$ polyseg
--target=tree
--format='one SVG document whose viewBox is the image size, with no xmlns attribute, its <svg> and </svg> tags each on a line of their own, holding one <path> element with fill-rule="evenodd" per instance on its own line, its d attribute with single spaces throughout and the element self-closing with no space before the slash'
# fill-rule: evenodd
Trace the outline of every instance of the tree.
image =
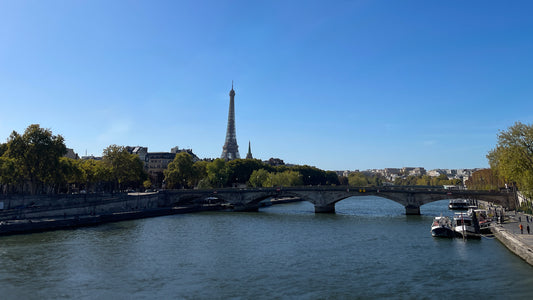
<svg viewBox="0 0 533 300">
<path fill-rule="evenodd" d="M 505 184 L 502 180 L 498 178 L 498 177 L 492 169 L 484 169 L 473 172 L 471 176 L 465 183 L 468 189 L 477 190 L 497 190 L 501 186 Z"/>
<path fill-rule="evenodd" d="M 533 196 L 533 126 L 524 124 L 517 121 L 513 126 L 509 127 L 507 131 L 500 131 L 498 135 L 498 142 L 496 147 L 490 151 L 487 156 L 491 168 L 501 178 L 508 183 L 515 182 L 518 187 L 528 196 Z"/>
<path fill-rule="evenodd" d="M 53 135 L 51 130 L 42 128 L 37 124 L 33 124 L 28 127 L 22 136 L 15 131 L 13 131 L 8 140 L 4 156 L 11 158 L 20 168 L 21 176 L 30 183 L 30 191 L 33 195 L 38 192 L 44 192 L 52 190 L 52 184 L 57 180 L 60 169 L 60 163 L 59 158 L 66 154 L 66 147 L 64 143 L 64 138 L 60 135 Z"/>
<path fill-rule="evenodd" d="M 125 184 L 130 184 L 136 186 L 140 186 L 141 184 L 148 176 L 145 170 L 142 162 L 137 155 L 130 154 L 124 146 L 111 145 L 104 150 L 103 155 L 103 162 L 109 169 L 111 177 L 119 191 L 124 187 Z"/>
<path fill-rule="evenodd" d="M 322 185 L 326 184 L 326 172 L 322 170 L 315 167 L 305 165 L 303 166 L 295 166 L 290 168 L 290 170 L 298 172 L 302 175 L 303 183 L 305 185 Z"/>
<path fill-rule="evenodd" d="M 259 169 L 252 172 L 252 173 L 249 180 L 249 185 L 252 187 L 260 187 L 267 186 L 267 182 L 269 179 L 270 174 L 267 170 L 263 169 Z"/>
<path fill-rule="evenodd" d="M 426 175 L 423 175 L 418 178 L 416 182 L 416 185 L 423 186 L 429 186 L 431 184 L 431 180 L 430 176 Z M 447 176 L 446 179 L 447 181 Z"/>
<path fill-rule="evenodd" d="M 237 183 L 244 183 L 248 182 L 253 171 L 261 169 L 271 169 L 271 167 L 256 159 L 236 159 L 230 161 L 226 163 L 228 170 L 229 182 L 230 184 Z"/>
<path fill-rule="evenodd" d="M 293 186 L 298 186 L 302 185 L 303 182 L 302 177 L 300 173 L 295 171 L 288 170 L 283 172 L 273 173 L 270 174 L 271 178 L 271 186 L 284 186 L 288 187 Z"/>
<path fill-rule="evenodd" d="M 350 186 L 355 186 L 360 187 L 367 186 L 369 182 L 368 182 L 367 178 L 363 173 L 359 172 L 351 172 L 348 177 L 348 181 Z"/>
<path fill-rule="evenodd" d="M 82 164 L 75 160 L 70 158 L 64 157 L 60 157 L 60 172 L 57 173 L 56 181 L 56 188 L 58 192 L 62 190 L 61 189 L 66 187 L 66 192 L 70 193 L 70 189 L 72 185 L 80 185 L 85 184 L 86 179 L 86 175 L 82 167 Z"/>
<path fill-rule="evenodd" d="M 195 177 L 194 178 L 193 182 L 193 186 L 198 186 L 201 181 L 205 179 L 206 183 L 207 181 L 207 165 L 210 163 L 206 161 L 198 161 L 194 163 L 193 168 Z"/>
<path fill-rule="evenodd" d="M 186 152 L 181 152 L 176 155 L 174 159 L 168 166 L 164 172 L 166 185 L 170 188 L 186 187 L 194 184 L 195 174 L 194 163 L 192 159 L 191 155 Z"/>
<path fill-rule="evenodd" d="M 336 172 L 332 171 L 326 171 L 326 184 L 329 185 L 339 185 L 340 183 L 339 177 Z"/>
<path fill-rule="evenodd" d="M 21 173 L 14 159 L 8 157 L 4 157 L 0 156 L 0 184 L 3 185 L 3 190 L 2 192 L 6 193 L 11 185 L 12 189 L 16 183 L 20 181 L 21 177 Z"/>
<path fill-rule="evenodd" d="M 148 179 L 143 182 L 143 187 L 146 189 L 150 188 L 152 186 L 152 182 Z"/>
<path fill-rule="evenodd" d="M 228 180 L 228 171 L 225 160 L 219 158 L 214 160 L 214 161 L 209 163 L 206 167 L 207 177 L 212 187 L 224 187 Z"/>
</svg>

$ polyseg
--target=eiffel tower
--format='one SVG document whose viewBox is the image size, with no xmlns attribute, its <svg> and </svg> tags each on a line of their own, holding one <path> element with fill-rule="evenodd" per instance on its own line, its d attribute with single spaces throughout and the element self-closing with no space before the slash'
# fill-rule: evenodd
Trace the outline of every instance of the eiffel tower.
<svg viewBox="0 0 533 300">
<path fill-rule="evenodd" d="M 232 83 L 232 88 L 229 93 L 230 99 L 228 118 L 226 137 L 221 158 L 226 160 L 241 159 L 238 151 L 238 146 L 236 138 L 235 124 L 235 120 L 234 101 L 235 92 L 233 88 L 233 80 Z"/>
</svg>

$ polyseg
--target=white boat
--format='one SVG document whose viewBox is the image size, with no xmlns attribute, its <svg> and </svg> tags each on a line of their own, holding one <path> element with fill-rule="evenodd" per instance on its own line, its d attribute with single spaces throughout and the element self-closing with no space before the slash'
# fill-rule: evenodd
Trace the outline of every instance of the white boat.
<svg viewBox="0 0 533 300">
<path fill-rule="evenodd" d="M 454 230 L 453 229 L 452 222 L 450 218 L 445 216 L 438 216 L 434 218 L 431 228 L 431 233 L 433 237 L 441 237 L 452 238 L 456 236 L 456 234 Z"/>
<path fill-rule="evenodd" d="M 467 213 L 455 213 L 453 220 L 453 226 L 454 230 L 458 236 L 464 238 L 468 239 L 473 238 L 481 238 L 479 224 L 475 215 L 475 214 L 471 215 Z"/>
<path fill-rule="evenodd" d="M 473 205 L 472 201 L 471 201 L 467 199 L 451 199 L 449 202 L 449 206 L 448 204 L 449 209 L 456 210 L 466 210 L 471 206 Z"/>
</svg>

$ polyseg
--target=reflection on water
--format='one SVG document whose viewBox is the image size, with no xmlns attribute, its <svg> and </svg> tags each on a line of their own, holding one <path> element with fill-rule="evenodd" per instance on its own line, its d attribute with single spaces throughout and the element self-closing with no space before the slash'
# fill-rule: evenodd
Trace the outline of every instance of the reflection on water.
<svg viewBox="0 0 533 300">
<path fill-rule="evenodd" d="M 149 298 L 173 298 L 196 299 L 227 298 L 253 299 L 290 298 L 318 299 L 329 298 L 402 298 L 463 297 L 475 296 L 525 298 L 533 295 L 529 288 L 533 283 L 533 268 L 509 252 L 496 240 L 469 241 L 433 238 L 429 232 L 433 216 L 449 213 L 446 201 L 430 203 L 421 208 L 422 216 L 406 216 L 404 207 L 388 200 L 370 196 L 349 198 L 336 204 L 336 214 L 315 214 L 312 204 L 305 202 L 278 205 L 264 208 L 258 213 L 230 213 L 214 212 L 171 216 L 115 223 L 94 227 L 34 234 L 0 237 L 0 287 L 3 297 L 31 299 L 50 298 Z"/>
</svg>

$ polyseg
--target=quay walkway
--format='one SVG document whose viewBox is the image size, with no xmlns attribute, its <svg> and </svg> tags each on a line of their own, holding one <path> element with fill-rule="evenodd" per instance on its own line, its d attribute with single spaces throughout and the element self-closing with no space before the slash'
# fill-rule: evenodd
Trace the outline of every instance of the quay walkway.
<svg viewBox="0 0 533 300">
<path fill-rule="evenodd" d="M 523 259 L 528 263 L 533 266 L 533 217 L 519 212 L 511 211 L 506 213 L 505 221 L 501 224 L 494 223 L 491 229 L 495 236 L 501 242 L 511 251 Z M 523 233 L 521 233 L 519 226 L 521 223 L 523 227 Z M 530 235 L 527 231 L 527 224 L 530 228 Z M 529 217 L 529 224 L 527 220 Z"/>
</svg>

